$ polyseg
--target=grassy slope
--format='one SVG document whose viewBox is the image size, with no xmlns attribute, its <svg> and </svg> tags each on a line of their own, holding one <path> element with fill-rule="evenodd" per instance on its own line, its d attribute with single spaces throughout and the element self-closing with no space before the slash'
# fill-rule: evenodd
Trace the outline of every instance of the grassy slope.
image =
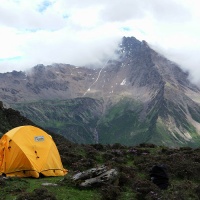
<svg viewBox="0 0 200 200">
<path fill-rule="evenodd" d="M 77 145 L 69 143 L 66 144 L 62 139 L 62 144 L 58 145 L 64 165 L 71 171 L 66 177 L 50 177 L 37 179 L 27 178 L 13 178 L 9 179 L 4 182 L 1 181 L 0 194 L 0 199 L 44 199 L 48 197 L 51 199 L 65 200 L 63 199 L 78 200 L 82 199 L 89 200 L 113 199 L 117 200 L 140 199 L 178 199 L 197 199 L 200 195 L 199 179 L 200 173 L 199 169 L 200 167 L 200 149 L 183 148 L 177 149 L 172 149 L 160 146 L 141 144 L 140 146 L 128 147 L 117 144 L 111 145 Z M 85 189 L 78 188 L 70 179 L 71 175 L 78 171 L 82 171 L 103 163 L 113 168 L 116 168 L 119 172 L 119 176 L 118 185 L 106 185 L 106 187 Z M 167 190 L 161 190 L 150 181 L 149 172 L 150 168 L 156 164 L 165 164 L 167 167 L 170 180 L 170 185 Z M 41 186 L 42 183 L 55 183 L 59 186 Z"/>
<path fill-rule="evenodd" d="M 182 106 L 174 104 L 173 102 L 165 101 L 163 106 L 159 109 L 158 117 L 155 122 L 154 124 L 154 128 L 152 132 L 152 136 L 149 142 L 152 143 L 160 145 L 161 144 L 166 146 L 175 147 L 183 146 L 198 147 L 200 143 L 200 139 L 198 134 L 195 128 L 187 119 L 186 112 Z M 185 138 L 181 136 L 180 135 L 180 134 L 184 135 L 184 133 L 189 133 L 192 137 L 193 138 L 189 140 L 185 140 Z M 174 134 L 170 133 L 169 128 L 167 124 L 171 123 L 172 128 L 171 126 L 171 131 Z M 198 111 L 194 112 L 197 119 L 200 118 L 200 117 L 196 112 Z M 193 114 L 192 118 L 197 121 L 194 117 L 193 118 L 194 114 Z M 179 133 L 178 134 L 177 129 L 179 129 Z"/>
<path fill-rule="evenodd" d="M 100 121 L 98 122 L 99 142 L 104 144 L 108 143 L 112 144 L 115 143 L 119 143 L 123 144 L 130 145 L 138 144 L 145 141 L 145 137 L 146 137 L 144 133 L 148 130 L 148 126 L 149 126 L 148 122 L 142 122 L 139 120 L 139 116 L 142 109 L 141 105 L 139 103 L 129 99 L 122 99 L 124 100 L 118 102 L 117 104 L 110 108 Z"/>
<path fill-rule="evenodd" d="M 33 120 L 36 124 L 47 129 L 63 135 L 72 141 L 80 143 L 94 143 L 93 133 L 96 127 L 99 135 L 99 143 L 114 143 L 118 142 L 129 145 L 138 144 L 147 140 L 146 132 L 149 126 L 149 120 L 142 122 L 139 119 L 139 115 L 142 109 L 141 105 L 139 103 L 127 98 L 125 98 L 117 104 L 109 109 L 106 114 L 102 117 L 101 102 L 94 99 L 87 109 L 84 104 L 80 99 L 63 101 L 47 101 L 23 104 L 15 104 L 14 107 L 19 110 L 28 118 Z"/>
<path fill-rule="evenodd" d="M 28 178 L 24 179 L 12 178 L 13 179 L 4 180 L 0 179 L 0 199 L 43 199 L 47 198 L 54 199 L 84 199 L 88 200 L 99 199 L 117 199 L 121 200 L 134 199 L 178 199 L 198 199 L 200 195 L 199 179 L 200 173 L 200 149 L 183 148 L 177 149 L 171 149 L 167 147 L 143 144 L 139 146 L 129 146 L 129 147 L 118 144 L 110 145 L 103 145 L 99 144 L 91 145 L 80 145 L 69 142 L 61 136 L 48 132 L 52 135 L 61 155 L 62 161 L 65 168 L 69 169 L 70 173 L 63 179 L 62 177 L 53 177 L 37 179 Z M 97 189 L 81 190 L 70 181 L 70 176 L 76 172 L 85 170 L 100 164 L 105 164 L 112 168 L 116 168 L 119 172 L 119 179 L 118 186 L 109 185 Z M 150 181 L 148 172 L 151 167 L 156 164 L 164 164 L 167 166 L 170 179 L 170 185 L 168 189 L 164 191 L 162 191 Z M 18 125 L 32 124 L 31 122 L 19 115 L 19 113 L 11 109 L 0 109 L 1 118 L 3 126 L 0 126 L 2 132 Z M 50 186 L 42 187 L 41 182 L 51 182 L 59 184 L 58 186 L 54 187 Z M 154 120 L 150 116 L 149 119 Z"/>
<path fill-rule="evenodd" d="M 16 126 L 29 125 L 34 125 L 34 123 L 28 119 L 22 116 L 21 116 L 19 112 L 10 108 L 8 109 L 1 107 L 0 108 L 0 136 L 8 131 L 13 128 L 18 127 Z"/>
<path fill-rule="evenodd" d="M 23 115 L 30 119 L 39 126 L 63 135 L 67 138 L 74 142 L 83 143 L 94 143 L 93 133 L 97 122 L 101 114 L 101 102 L 90 98 L 78 98 L 76 99 L 71 99 L 64 101 L 65 100 L 59 101 L 45 101 L 17 104 L 13 105 L 15 109 L 19 110 Z"/>
<path fill-rule="evenodd" d="M 102 112 L 102 102 L 100 101 L 88 98 L 77 98 L 77 99 L 62 101 L 45 101 L 22 104 L 14 104 L 15 108 L 21 111 L 27 118 L 32 119 L 38 125 L 44 128 L 63 135 L 70 140 L 77 143 L 95 143 L 94 134 L 97 130 L 99 142 L 103 144 L 108 144 L 119 143 L 127 145 L 136 145 L 145 142 L 153 143 L 158 145 L 161 144 L 173 147 L 180 146 L 187 146 L 196 147 L 200 144 L 200 140 L 194 127 L 187 121 L 184 108 L 167 100 L 163 101 L 157 98 L 148 105 L 145 112 L 142 114 L 144 108 L 140 103 L 129 98 L 125 98 L 109 108 L 104 115 Z M 184 132 L 180 133 L 188 132 L 192 135 L 193 139 L 189 141 L 187 141 L 174 130 L 174 137 L 169 131 L 166 123 L 169 119 L 170 115 L 174 120 L 174 127 Z M 191 115 L 194 119 L 199 119 L 199 115 L 196 110 L 189 108 Z M 141 119 L 141 115 L 145 115 L 144 119 Z"/>
</svg>

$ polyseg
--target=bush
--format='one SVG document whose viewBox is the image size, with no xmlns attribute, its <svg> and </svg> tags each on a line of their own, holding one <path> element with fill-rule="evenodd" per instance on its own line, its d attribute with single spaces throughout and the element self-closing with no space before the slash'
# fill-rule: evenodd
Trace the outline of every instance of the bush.
<svg viewBox="0 0 200 200">
<path fill-rule="evenodd" d="M 2 178 L 4 177 L 0 177 L 0 187 L 2 187 L 6 185 L 6 183 L 5 179 Z"/>
<path fill-rule="evenodd" d="M 158 194 L 160 193 L 160 189 L 154 184 L 150 181 L 146 180 L 137 180 L 133 185 L 133 187 L 132 185 L 133 190 L 137 192 L 136 195 L 136 196 L 138 200 L 142 199 L 140 200 L 146 199 L 147 194 L 148 196 L 152 196 L 154 194 Z"/>
<path fill-rule="evenodd" d="M 23 193 L 17 197 L 17 200 L 42 200 L 40 199 L 47 200 L 57 200 L 56 197 L 45 188 L 39 188 L 41 189 L 36 189 L 31 193 Z"/>
<path fill-rule="evenodd" d="M 120 194 L 120 190 L 119 186 L 109 185 L 111 184 L 105 184 L 105 185 L 101 187 L 100 192 L 102 200 L 116 200 Z"/>
</svg>

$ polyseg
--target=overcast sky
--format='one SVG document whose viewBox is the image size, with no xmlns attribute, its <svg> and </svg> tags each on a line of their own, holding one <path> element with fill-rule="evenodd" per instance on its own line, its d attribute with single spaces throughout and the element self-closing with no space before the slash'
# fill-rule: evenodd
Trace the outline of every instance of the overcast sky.
<svg viewBox="0 0 200 200">
<path fill-rule="evenodd" d="M 91 63 L 97 63 L 107 56 L 112 56 L 113 51 L 120 39 L 124 36 L 133 36 L 140 40 L 146 40 L 150 45 L 153 48 L 179 64 L 185 69 L 190 70 L 193 80 L 200 81 L 200 13 L 199 9 L 200 5 L 200 0 L 0 0 L 0 72 L 16 70 L 24 70 L 37 64 L 65 63 L 77 65 L 85 65 Z"/>
</svg>

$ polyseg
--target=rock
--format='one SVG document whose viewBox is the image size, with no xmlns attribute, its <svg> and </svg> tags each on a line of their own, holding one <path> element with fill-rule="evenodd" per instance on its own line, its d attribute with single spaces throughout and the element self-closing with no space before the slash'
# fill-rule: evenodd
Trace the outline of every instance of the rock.
<svg viewBox="0 0 200 200">
<path fill-rule="evenodd" d="M 92 168 L 88 170 L 75 174 L 72 178 L 72 180 L 76 181 L 77 180 L 83 180 L 88 179 L 94 177 L 96 177 L 105 172 L 108 170 L 106 166 L 102 165 L 104 166 L 97 167 L 99 168 Z"/>
<path fill-rule="evenodd" d="M 58 186 L 58 184 L 50 183 L 42 183 L 42 186 Z"/>
<path fill-rule="evenodd" d="M 114 182 L 117 178 L 118 173 L 116 169 L 112 169 L 110 170 L 109 170 L 105 172 L 99 176 L 89 179 L 86 179 L 84 182 L 80 183 L 80 186 L 83 187 L 90 187 L 96 185 L 101 185 L 105 183 L 114 183 Z"/>
<path fill-rule="evenodd" d="M 78 186 L 86 188 L 87 187 L 95 187 L 103 185 L 108 183 L 110 184 L 114 184 L 118 178 L 118 171 L 115 169 L 109 169 L 105 166 L 104 165 L 96 168 L 92 168 L 86 171 L 75 174 L 72 178 L 72 179 Z"/>
</svg>

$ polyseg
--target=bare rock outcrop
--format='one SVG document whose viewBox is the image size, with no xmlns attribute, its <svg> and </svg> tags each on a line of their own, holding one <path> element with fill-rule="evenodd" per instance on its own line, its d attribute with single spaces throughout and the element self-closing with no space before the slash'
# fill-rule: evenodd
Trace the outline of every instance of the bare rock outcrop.
<svg viewBox="0 0 200 200">
<path fill-rule="evenodd" d="M 84 188 L 92 187 L 96 187 L 101 186 L 105 184 L 117 184 L 118 176 L 118 171 L 115 169 L 110 169 L 106 166 L 103 165 L 95 168 L 91 168 L 91 169 L 75 174 L 72 178 L 73 182 L 77 183 L 75 184 L 77 185 Z"/>
</svg>

